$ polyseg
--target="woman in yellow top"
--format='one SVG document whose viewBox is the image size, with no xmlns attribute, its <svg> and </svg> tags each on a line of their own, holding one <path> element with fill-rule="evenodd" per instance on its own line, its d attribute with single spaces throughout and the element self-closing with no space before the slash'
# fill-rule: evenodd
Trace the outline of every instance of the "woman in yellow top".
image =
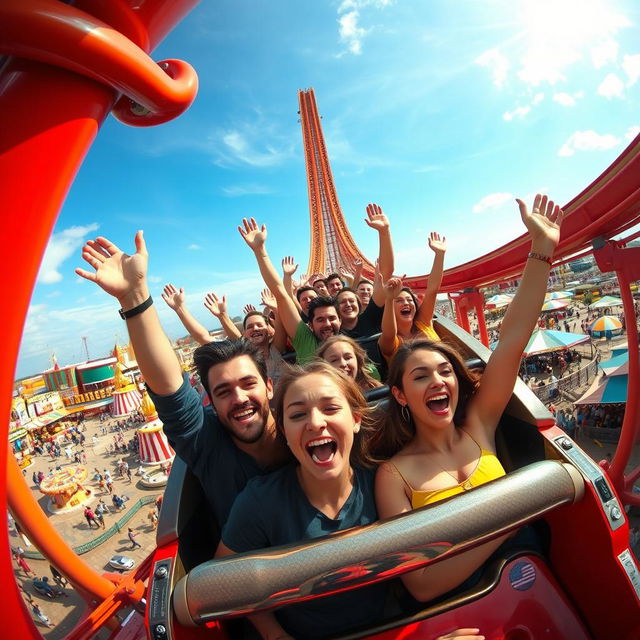
<svg viewBox="0 0 640 640">
<path fill-rule="evenodd" d="M 403 287 L 401 279 L 392 277 L 385 284 L 386 299 L 381 326 L 381 335 L 378 342 L 380 351 L 389 363 L 402 341 L 417 337 L 425 337 L 431 340 L 440 340 L 433 327 L 432 322 L 437 296 L 443 276 L 444 255 L 446 251 L 446 239 L 435 232 L 431 232 L 428 243 L 435 255 L 431 271 L 428 278 L 427 288 L 420 306 L 410 287 Z"/>
<path fill-rule="evenodd" d="M 395 400 L 391 403 L 384 428 L 377 430 L 370 444 L 371 454 L 379 460 L 387 460 L 379 468 L 376 478 L 376 500 L 380 518 L 386 518 L 446 498 L 503 475 L 504 471 L 495 454 L 495 430 L 516 382 L 522 352 L 538 318 L 543 303 L 553 252 L 558 243 L 562 210 L 545 196 L 537 194 L 530 213 L 522 200 L 517 200 L 522 219 L 529 232 L 532 244 L 519 289 L 503 320 L 499 343 L 489 360 L 481 378 L 474 377 L 466 368 L 463 360 L 454 348 L 441 342 L 418 340 L 402 344 L 391 363 L 388 382 Z M 416 599 L 425 602 L 449 591 L 471 576 L 503 541 L 499 539 L 432 566 L 402 576 L 406 586 Z"/>
</svg>

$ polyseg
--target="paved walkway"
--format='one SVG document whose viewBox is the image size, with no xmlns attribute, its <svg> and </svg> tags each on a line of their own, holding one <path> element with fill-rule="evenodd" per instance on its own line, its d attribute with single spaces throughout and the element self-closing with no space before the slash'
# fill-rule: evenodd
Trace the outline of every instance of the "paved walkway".
<svg viewBox="0 0 640 640">
<path fill-rule="evenodd" d="M 132 474 L 132 482 L 117 476 L 116 463 L 121 458 L 127 461 L 133 474 L 138 467 L 133 454 L 109 454 L 108 445 L 113 442 L 113 432 L 101 436 L 99 419 L 90 419 L 85 422 L 87 466 L 90 472 L 96 467 L 101 471 L 106 468 L 112 473 L 114 493 L 129 496 L 124 509 L 118 513 L 112 506 L 111 496 L 107 491 L 101 492 L 98 484 L 91 480 L 88 484 L 94 491 L 94 498 L 87 503 L 94 509 L 99 499 L 103 499 L 112 513 L 104 515 L 105 530 L 88 527 L 82 508 L 63 514 L 50 514 L 46 509 L 48 498 L 32 485 L 31 478 L 34 470 L 47 472 L 58 464 L 65 466 L 72 463 L 63 456 L 54 461 L 48 456 L 34 456 L 34 464 L 26 470 L 26 478 L 34 495 L 54 526 L 72 548 L 95 539 L 129 511 L 140 497 L 157 497 L 163 490 L 143 488 L 139 481 L 139 477 Z M 127 523 L 122 530 L 94 549 L 79 557 L 99 573 L 117 573 L 107 562 L 115 554 L 125 555 L 133 559 L 137 565 L 155 549 L 155 531 L 148 518 L 149 512 L 153 510 L 153 503 L 142 507 Z M 65 590 L 68 596 L 51 600 L 36 593 L 29 578 L 16 569 L 15 574 L 18 581 L 40 606 L 55 626 L 49 630 L 42 623 L 36 622 L 42 634 L 49 640 L 63 639 L 77 623 L 84 609 L 84 602 L 70 586 Z M 40 576 L 47 575 L 52 583 L 48 561 L 27 559 L 29 566 Z M 10 543 L 12 547 L 21 546 L 27 551 L 33 550 L 33 546 L 27 547 L 17 533 L 10 531 Z M 137 533 L 136 540 L 143 546 L 132 549 L 127 534 L 127 527 L 131 527 Z M 136 426 L 124 433 L 126 441 L 135 436 Z M 95 433 L 99 442 L 92 448 L 91 443 Z M 109 637 L 105 631 L 104 638 Z"/>
</svg>

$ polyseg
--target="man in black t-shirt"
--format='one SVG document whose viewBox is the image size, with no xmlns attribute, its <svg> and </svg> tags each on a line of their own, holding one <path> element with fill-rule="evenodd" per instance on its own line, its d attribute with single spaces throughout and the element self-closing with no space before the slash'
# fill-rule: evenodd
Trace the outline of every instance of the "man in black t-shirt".
<svg viewBox="0 0 640 640">
<path fill-rule="evenodd" d="M 138 364 L 168 435 L 178 454 L 192 469 L 201 482 L 220 526 L 224 524 L 232 503 L 249 478 L 286 460 L 288 456 L 276 434 L 275 424 L 269 408 L 272 387 L 256 349 L 244 341 L 206 344 L 197 350 L 202 357 L 196 361 L 203 385 L 217 414 L 203 407 L 197 394 L 183 377 L 181 366 L 170 342 L 163 331 L 149 292 L 147 277 L 148 254 L 141 230 L 135 236 L 136 252 L 130 257 L 103 236 L 89 241 L 82 249 L 82 257 L 96 271 L 76 270 L 78 275 L 95 283 L 120 302 L 120 315 L 125 321 Z"/>
</svg>

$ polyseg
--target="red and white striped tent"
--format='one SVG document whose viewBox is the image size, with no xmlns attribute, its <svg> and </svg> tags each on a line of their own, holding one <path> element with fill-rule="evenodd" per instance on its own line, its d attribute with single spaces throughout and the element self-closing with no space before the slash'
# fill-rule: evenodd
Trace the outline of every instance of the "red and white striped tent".
<svg viewBox="0 0 640 640">
<path fill-rule="evenodd" d="M 117 417 L 127 416 L 141 405 L 142 401 L 142 397 L 131 380 L 124 375 L 122 363 L 118 362 L 115 366 L 115 389 L 113 393 L 112 416 Z"/>
<path fill-rule="evenodd" d="M 113 417 L 120 417 L 127 416 L 141 405 L 142 399 L 135 386 L 130 386 L 132 387 L 121 390 L 115 390 L 113 393 L 113 401 L 111 413 Z"/>
<path fill-rule="evenodd" d="M 144 466 L 157 466 L 169 463 L 173 460 L 175 454 L 170 446 L 162 429 L 162 423 L 159 419 L 152 401 L 145 389 L 140 408 L 146 419 L 146 424 L 138 430 L 139 450 L 140 463 Z"/>
</svg>

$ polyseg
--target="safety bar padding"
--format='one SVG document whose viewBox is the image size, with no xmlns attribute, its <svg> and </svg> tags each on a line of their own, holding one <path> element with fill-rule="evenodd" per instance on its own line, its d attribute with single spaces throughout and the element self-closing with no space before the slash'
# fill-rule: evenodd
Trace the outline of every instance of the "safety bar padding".
<svg viewBox="0 0 640 640">
<path fill-rule="evenodd" d="M 216 618 L 237 616 L 326 595 L 390 578 L 453 555 L 514 530 L 555 508 L 579 500 L 584 492 L 584 481 L 578 471 L 568 464 L 550 460 L 535 463 L 482 486 L 441 502 L 365 526 L 300 543 L 246 553 L 207 562 L 195 568 L 175 585 L 173 604 L 176 617 L 182 625 L 200 624 Z"/>
</svg>

